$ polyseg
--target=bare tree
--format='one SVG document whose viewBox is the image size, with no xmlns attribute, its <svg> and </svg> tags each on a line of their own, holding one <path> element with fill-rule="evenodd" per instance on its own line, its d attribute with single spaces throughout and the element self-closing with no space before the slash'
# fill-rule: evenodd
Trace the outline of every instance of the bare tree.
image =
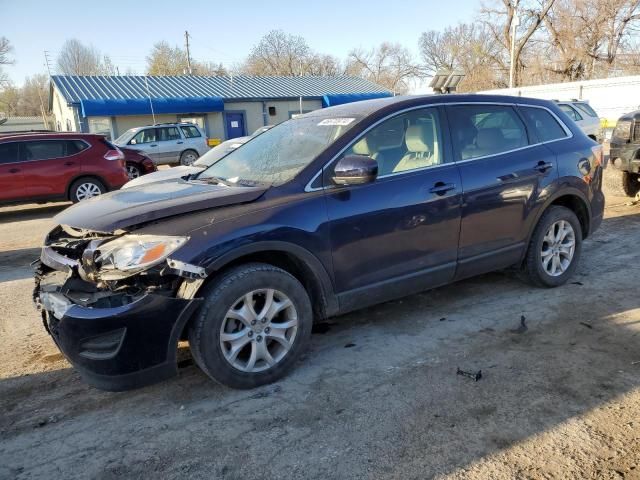
<svg viewBox="0 0 640 480">
<path fill-rule="evenodd" d="M 98 50 L 91 46 L 86 46 L 76 39 L 68 39 L 63 45 L 60 53 L 57 59 L 57 69 L 60 74 L 69 75 L 100 75 L 111 74 L 110 69 L 114 68 L 109 59 L 108 65 L 105 65 L 104 61 Z"/>
<path fill-rule="evenodd" d="M 313 53 L 304 38 L 286 33 L 281 30 L 273 30 L 267 34 L 253 47 L 242 68 L 245 73 L 252 75 L 295 76 L 305 75 L 305 67 Z"/>
<path fill-rule="evenodd" d="M 7 77 L 4 72 L 3 74 L 2 65 L 8 65 L 13 64 L 13 60 L 9 57 L 13 49 L 11 45 L 9 40 L 5 37 L 0 37 L 0 85 L 7 82 Z"/>
<path fill-rule="evenodd" d="M 147 75 L 183 75 L 187 70 L 187 60 L 186 51 L 177 46 L 171 47 L 166 41 L 162 41 L 155 44 L 151 52 L 147 58 Z"/>
<path fill-rule="evenodd" d="M 353 75 L 357 75 L 387 88 L 395 93 L 402 94 L 407 93 L 409 87 L 408 80 L 421 76 L 422 72 L 420 66 L 414 62 L 409 50 L 399 44 L 384 42 L 379 47 L 368 50 L 355 49 L 350 52 L 347 61 L 346 73 Z"/>
</svg>

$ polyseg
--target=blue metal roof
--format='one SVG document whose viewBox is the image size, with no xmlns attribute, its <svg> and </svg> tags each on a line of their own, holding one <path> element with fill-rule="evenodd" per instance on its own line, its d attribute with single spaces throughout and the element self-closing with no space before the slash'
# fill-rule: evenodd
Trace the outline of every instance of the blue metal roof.
<svg viewBox="0 0 640 480">
<path fill-rule="evenodd" d="M 151 98 L 203 98 L 220 97 L 223 101 L 249 99 L 277 99 L 305 97 L 322 99 L 325 95 L 342 95 L 365 94 L 381 96 L 391 96 L 390 92 L 381 86 L 360 78 L 351 76 L 319 77 L 309 76 L 295 77 L 215 76 L 209 77 L 197 76 L 52 76 L 53 83 L 68 103 L 77 104 L 84 100 L 119 100 Z"/>
</svg>

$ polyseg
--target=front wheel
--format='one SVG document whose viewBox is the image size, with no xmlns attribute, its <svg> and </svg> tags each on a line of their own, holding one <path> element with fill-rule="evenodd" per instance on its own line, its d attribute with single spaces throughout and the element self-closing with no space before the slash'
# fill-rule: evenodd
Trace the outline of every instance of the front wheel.
<svg viewBox="0 0 640 480">
<path fill-rule="evenodd" d="M 180 157 L 180 164 L 184 166 L 189 166 L 193 164 L 199 157 L 198 153 L 193 150 L 188 150 L 184 152 L 183 152 Z"/>
<path fill-rule="evenodd" d="M 582 232 L 580 222 L 574 213 L 567 208 L 560 206 L 552 206 L 543 215 L 535 229 L 529 244 L 525 262 L 525 270 L 528 280 L 534 285 L 544 287 L 555 287 L 566 283 L 575 271 L 580 257 L 582 242 Z"/>
<path fill-rule="evenodd" d="M 639 174 L 624 171 L 622 174 L 622 186 L 624 191 L 627 196 L 631 197 L 635 197 L 640 190 L 640 178 Z"/>
<path fill-rule="evenodd" d="M 283 377 L 293 366 L 296 360 L 304 350 L 310 338 L 313 316 L 309 296 L 298 280 L 282 269 L 268 264 L 245 264 L 230 270 L 209 287 L 204 303 L 189 329 L 189 342 L 193 357 L 200 368 L 209 376 L 220 383 L 233 388 L 246 389 L 270 383 Z"/>
<path fill-rule="evenodd" d="M 139 177 L 143 175 L 143 171 L 142 170 L 139 166 L 132 163 L 127 163 L 126 168 L 127 173 L 129 180 L 132 180 Z"/>
</svg>

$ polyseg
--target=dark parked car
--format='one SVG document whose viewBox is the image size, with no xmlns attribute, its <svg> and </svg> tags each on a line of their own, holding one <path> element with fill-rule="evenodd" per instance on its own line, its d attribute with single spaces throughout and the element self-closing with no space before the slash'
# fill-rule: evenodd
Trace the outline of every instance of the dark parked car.
<svg viewBox="0 0 640 480">
<path fill-rule="evenodd" d="M 151 159 L 143 153 L 133 149 L 118 147 L 124 155 L 125 159 L 125 166 L 129 180 L 132 180 L 157 171 L 157 167 Z"/>
<path fill-rule="evenodd" d="M 640 110 L 623 115 L 619 119 L 613 132 L 610 143 L 610 157 L 612 165 L 622 172 L 622 186 L 626 195 L 633 197 L 640 191 Z"/>
<path fill-rule="evenodd" d="M 196 363 L 212 378 L 231 387 L 248 388 L 275 381 L 289 370 L 306 347 L 313 321 L 512 265 L 521 268 L 535 286 L 554 287 L 565 283 L 576 270 L 583 242 L 601 223 L 603 212 L 601 147 L 588 137 L 553 103 L 534 99 L 477 95 L 455 95 L 371 100 L 319 110 L 284 122 L 235 150 L 195 177 L 164 181 L 111 193 L 69 208 L 56 217 L 57 225 L 46 238 L 36 279 L 35 297 L 50 335 L 89 384 L 117 391 L 175 376 L 177 341 L 187 338 Z"/>
<path fill-rule="evenodd" d="M 76 133 L 62 133 L 56 132 L 0 136 L 0 203 L 13 203 L 42 202 L 58 200 L 69 200 L 76 202 L 119 188 L 128 181 L 123 152 L 100 135 Z"/>
</svg>

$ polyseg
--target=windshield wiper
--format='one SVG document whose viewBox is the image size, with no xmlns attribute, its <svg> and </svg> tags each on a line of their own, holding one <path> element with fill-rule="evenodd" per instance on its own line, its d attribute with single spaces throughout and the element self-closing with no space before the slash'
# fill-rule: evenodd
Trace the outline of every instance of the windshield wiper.
<svg viewBox="0 0 640 480">
<path fill-rule="evenodd" d="M 229 187 L 235 185 L 223 177 L 209 176 L 205 178 L 198 177 L 192 179 L 196 180 L 211 184 L 211 183 L 216 184 L 224 185 Z"/>
</svg>

